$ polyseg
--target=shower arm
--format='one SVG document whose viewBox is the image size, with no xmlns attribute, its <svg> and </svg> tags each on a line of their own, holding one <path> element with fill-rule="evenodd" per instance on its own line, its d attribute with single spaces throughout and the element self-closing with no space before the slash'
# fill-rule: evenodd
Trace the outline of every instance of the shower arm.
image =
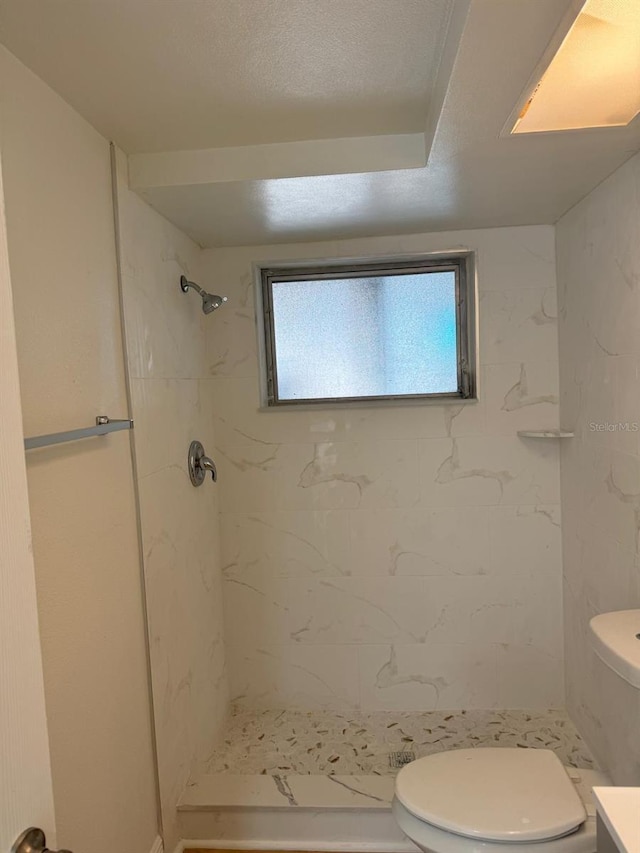
<svg viewBox="0 0 640 853">
<path fill-rule="evenodd" d="M 206 293 L 202 288 L 195 283 L 190 281 L 183 275 L 181 275 L 180 280 L 180 285 L 183 292 L 186 293 L 188 292 L 189 288 L 196 290 L 201 297 L 205 297 Z"/>
</svg>

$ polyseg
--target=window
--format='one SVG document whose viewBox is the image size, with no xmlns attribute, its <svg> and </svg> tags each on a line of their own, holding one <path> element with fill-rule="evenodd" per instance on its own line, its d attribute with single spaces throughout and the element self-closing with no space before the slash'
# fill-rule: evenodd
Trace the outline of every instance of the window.
<svg viewBox="0 0 640 853">
<path fill-rule="evenodd" d="M 282 404 L 441 398 L 471 398 L 475 397 L 474 350 L 474 295 L 471 252 L 457 255 L 432 256 L 427 259 L 385 263 L 359 262 L 332 263 L 325 266 L 291 266 L 261 269 L 267 404 L 272 407 Z"/>
</svg>

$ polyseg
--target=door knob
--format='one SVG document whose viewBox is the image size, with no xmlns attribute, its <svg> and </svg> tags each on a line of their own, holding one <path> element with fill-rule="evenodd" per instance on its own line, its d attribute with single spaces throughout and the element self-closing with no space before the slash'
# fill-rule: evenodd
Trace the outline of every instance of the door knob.
<svg viewBox="0 0 640 853">
<path fill-rule="evenodd" d="M 16 840 L 11 849 L 11 853 L 56 853 L 55 851 L 50 851 L 46 846 L 46 839 L 45 834 L 42 829 L 35 827 L 30 827 L 23 832 Z M 67 850 L 60 850 L 57 853 L 71 853 Z"/>
</svg>

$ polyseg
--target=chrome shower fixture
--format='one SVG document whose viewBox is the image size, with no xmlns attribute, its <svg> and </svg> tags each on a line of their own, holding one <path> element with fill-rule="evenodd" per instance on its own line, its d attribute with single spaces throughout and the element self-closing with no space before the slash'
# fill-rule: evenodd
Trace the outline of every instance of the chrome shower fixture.
<svg viewBox="0 0 640 853">
<path fill-rule="evenodd" d="M 203 313 L 208 314 L 214 311 L 227 301 L 227 296 L 223 297 L 206 292 L 195 283 L 187 280 L 185 276 L 181 274 L 180 281 L 181 290 L 186 294 L 191 287 L 202 297 L 202 307 Z"/>
</svg>

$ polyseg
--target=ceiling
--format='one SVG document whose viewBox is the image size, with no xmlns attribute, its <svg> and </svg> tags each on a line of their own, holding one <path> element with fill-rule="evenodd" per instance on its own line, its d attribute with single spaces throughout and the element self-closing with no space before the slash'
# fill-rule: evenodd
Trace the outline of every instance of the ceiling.
<svg viewBox="0 0 640 853">
<path fill-rule="evenodd" d="M 354 236 L 553 222 L 640 148 L 640 119 L 627 127 L 511 136 L 503 130 L 553 38 L 567 27 L 581 6 L 579 0 L 172 0 L 0 0 L 0 40 L 130 157 L 130 185 L 154 207 L 204 246 L 319 240 Z"/>
<path fill-rule="evenodd" d="M 115 140 L 127 153 L 176 150 L 422 131 L 430 90 L 440 57 L 449 0 L 3 0 L 0 4 L 0 40 L 105 135 Z"/>
</svg>

